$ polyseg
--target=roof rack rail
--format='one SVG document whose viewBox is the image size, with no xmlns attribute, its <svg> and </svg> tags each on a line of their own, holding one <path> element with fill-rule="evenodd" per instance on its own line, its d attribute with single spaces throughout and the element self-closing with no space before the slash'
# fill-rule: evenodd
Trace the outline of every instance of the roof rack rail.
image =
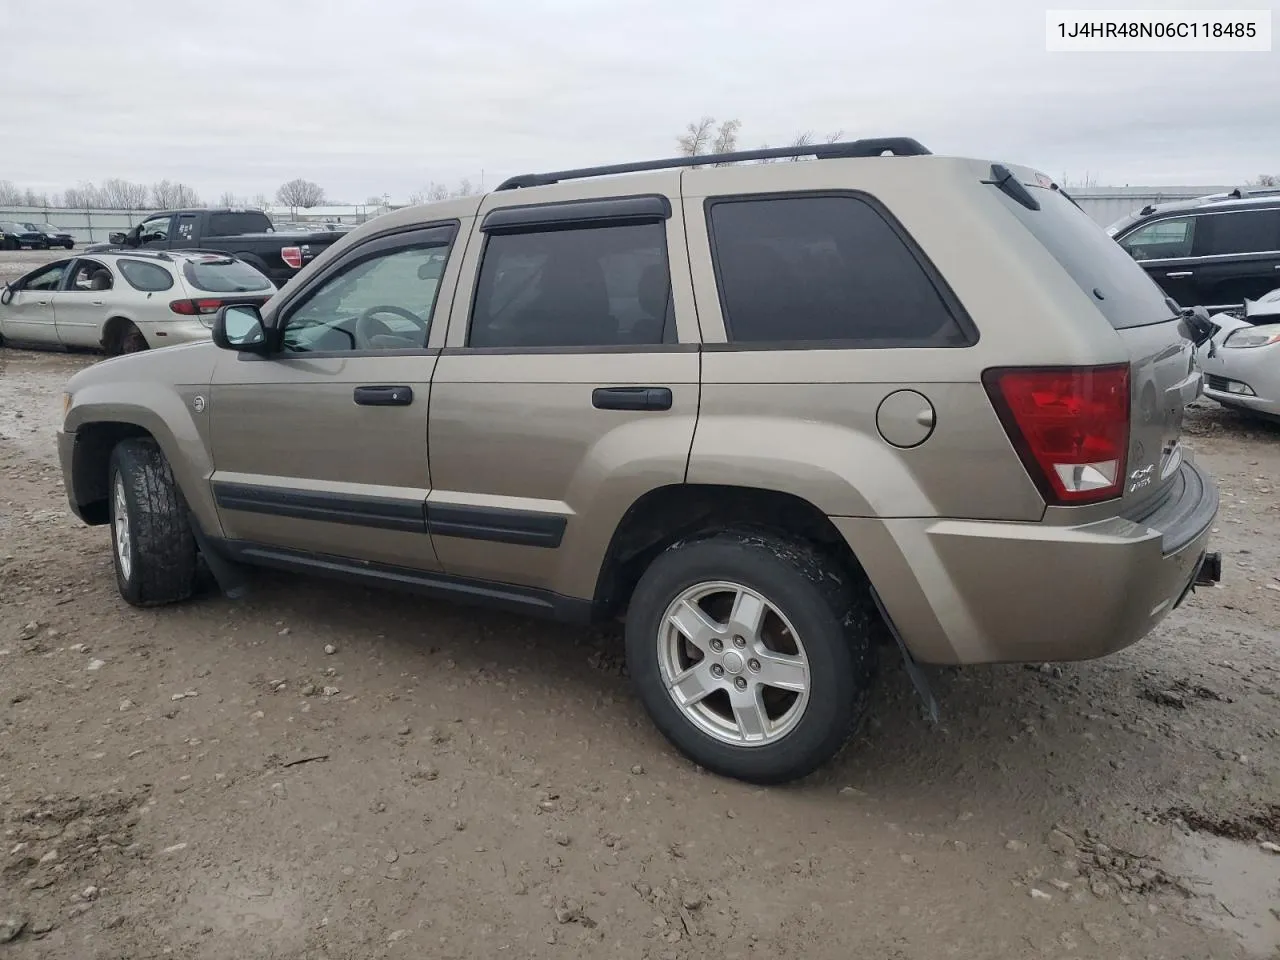
<svg viewBox="0 0 1280 960">
<path fill-rule="evenodd" d="M 1280 187 L 1251 187 L 1245 188 L 1237 187 L 1224 196 L 1236 199 L 1242 199 L 1254 196 L 1264 196 L 1280 194 Z"/>
<path fill-rule="evenodd" d="M 915 139 L 904 136 L 776 148 L 771 148 L 694 156 L 687 156 L 514 176 L 500 183 L 495 189 L 499 191 L 554 184 L 564 180 L 579 179 L 628 173 L 708 165 L 716 165 L 766 159 L 795 158 L 810 156 L 821 159 L 876 157 L 888 152 L 898 156 L 912 156 L 931 155 L 930 151 Z"/>
</svg>

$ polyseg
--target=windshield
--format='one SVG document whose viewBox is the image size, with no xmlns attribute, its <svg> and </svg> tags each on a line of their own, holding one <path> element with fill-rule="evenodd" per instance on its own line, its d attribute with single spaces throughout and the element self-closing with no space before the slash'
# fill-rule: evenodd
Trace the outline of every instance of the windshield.
<svg viewBox="0 0 1280 960">
<path fill-rule="evenodd" d="M 208 258 L 186 261 L 182 270 L 188 283 L 198 290 L 214 293 L 235 293 L 256 292 L 266 289 L 275 289 L 267 277 L 249 264 L 229 258 Z"/>
</svg>

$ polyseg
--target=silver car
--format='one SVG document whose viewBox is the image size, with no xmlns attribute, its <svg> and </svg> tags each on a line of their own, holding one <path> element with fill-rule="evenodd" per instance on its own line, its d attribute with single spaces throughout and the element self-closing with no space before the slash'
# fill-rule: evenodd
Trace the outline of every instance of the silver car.
<svg viewBox="0 0 1280 960">
<path fill-rule="evenodd" d="M 1280 420 L 1280 287 L 1256 301 L 1246 301 L 1239 316 L 1229 313 L 1215 314 L 1211 319 L 1219 328 L 1212 338 L 1199 348 L 1199 361 L 1206 378 L 1204 394 L 1225 406 Z"/>
<path fill-rule="evenodd" d="M 97 349 L 116 354 L 210 339 L 213 316 L 225 304 L 263 305 L 276 291 L 270 280 L 253 266 L 224 254 L 190 251 L 129 251 L 59 259 L 42 266 L 0 289 L 0 343 Z"/>
</svg>

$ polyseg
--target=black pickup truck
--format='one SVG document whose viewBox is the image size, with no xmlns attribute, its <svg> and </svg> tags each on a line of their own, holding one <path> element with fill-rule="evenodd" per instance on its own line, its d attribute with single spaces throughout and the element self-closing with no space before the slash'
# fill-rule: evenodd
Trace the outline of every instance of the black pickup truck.
<svg viewBox="0 0 1280 960">
<path fill-rule="evenodd" d="M 147 218 L 127 232 L 111 233 L 109 244 L 95 244 L 86 248 L 86 252 L 100 252 L 124 248 L 159 249 L 200 249 L 230 254 L 252 265 L 268 276 L 277 287 L 281 287 L 307 263 L 344 234 L 340 231 L 300 232 L 276 232 L 270 217 L 260 210 L 228 208 L 203 208 L 161 212 Z"/>
</svg>

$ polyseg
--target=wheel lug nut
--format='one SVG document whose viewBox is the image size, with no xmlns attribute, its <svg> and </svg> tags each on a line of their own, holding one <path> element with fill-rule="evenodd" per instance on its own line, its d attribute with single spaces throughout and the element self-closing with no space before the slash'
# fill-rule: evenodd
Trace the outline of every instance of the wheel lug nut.
<svg viewBox="0 0 1280 960">
<path fill-rule="evenodd" d="M 733 642 L 735 646 L 740 648 L 745 647 L 746 643 L 745 639 L 739 635 L 734 635 Z"/>
<path fill-rule="evenodd" d="M 743 677 L 738 677 L 735 681 L 735 686 L 740 690 L 745 690 L 747 687 L 747 681 Z"/>
<path fill-rule="evenodd" d="M 718 652 L 723 649 L 723 642 L 718 639 L 712 639 L 710 643 L 711 649 Z"/>
<path fill-rule="evenodd" d="M 722 666 L 718 664 L 711 665 L 711 672 L 713 676 L 718 677 L 722 677 L 724 673 L 724 670 Z"/>
<path fill-rule="evenodd" d="M 751 670 L 758 672 L 761 667 L 760 662 L 756 659 L 753 658 L 748 661 L 748 665 Z"/>
</svg>

